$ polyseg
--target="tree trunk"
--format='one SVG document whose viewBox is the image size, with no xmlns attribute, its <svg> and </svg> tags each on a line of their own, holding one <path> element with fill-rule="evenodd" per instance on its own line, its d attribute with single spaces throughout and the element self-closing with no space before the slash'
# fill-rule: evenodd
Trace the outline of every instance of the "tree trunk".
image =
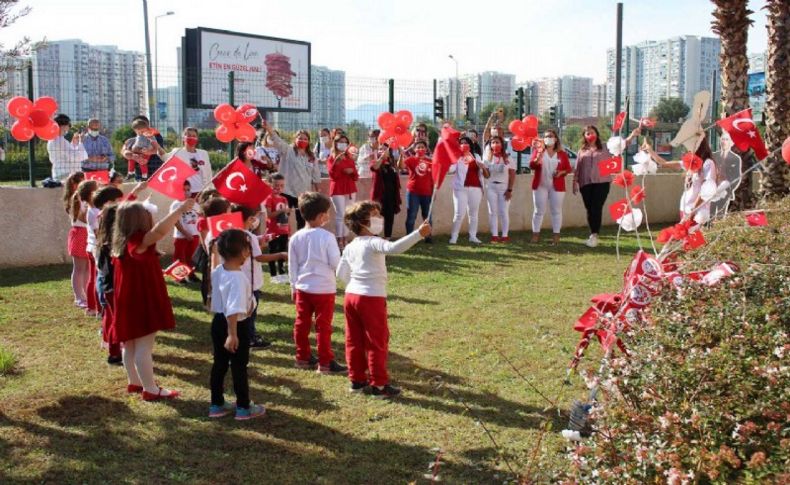
<svg viewBox="0 0 790 485">
<path fill-rule="evenodd" d="M 712 31 L 719 35 L 721 43 L 720 61 L 721 71 L 721 92 L 722 114 L 726 117 L 749 107 L 748 90 L 748 65 L 747 46 L 748 30 L 753 21 L 749 17 L 753 12 L 748 9 L 748 0 L 711 0 L 716 7 L 713 13 Z M 754 196 L 752 187 L 753 181 L 750 173 L 741 183 L 735 195 L 734 208 L 743 209 L 753 206 Z M 741 156 L 743 161 L 742 170 L 748 170 L 755 162 L 751 152 L 742 153 L 733 147 L 734 152 Z"/>
<path fill-rule="evenodd" d="M 764 8 L 767 12 L 768 47 L 766 58 L 766 100 L 765 105 L 766 133 L 766 143 L 770 152 L 779 148 L 790 133 L 790 2 L 786 0 L 768 0 Z M 778 153 L 766 159 L 767 172 L 762 179 L 761 190 L 766 197 L 773 198 L 783 197 L 790 192 L 790 168 Z"/>
</svg>

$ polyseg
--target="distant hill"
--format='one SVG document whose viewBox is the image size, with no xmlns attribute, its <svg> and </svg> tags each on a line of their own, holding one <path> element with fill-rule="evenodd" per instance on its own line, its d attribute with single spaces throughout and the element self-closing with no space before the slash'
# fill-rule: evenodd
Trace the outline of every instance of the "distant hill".
<svg viewBox="0 0 790 485">
<path fill-rule="evenodd" d="M 367 125 L 375 125 L 379 114 L 389 109 L 387 103 L 379 104 L 364 104 L 351 108 L 346 108 L 346 123 L 353 121 L 359 121 Z M 432 103 L 423 103 L 401 104 L 395 103 L 395 111 L 403 110 L 407 110 L 411 112 L 415 118 L 422 116 L 425 117 L 431 117 L 433 114 L 433 107 Z"/>
</svg>

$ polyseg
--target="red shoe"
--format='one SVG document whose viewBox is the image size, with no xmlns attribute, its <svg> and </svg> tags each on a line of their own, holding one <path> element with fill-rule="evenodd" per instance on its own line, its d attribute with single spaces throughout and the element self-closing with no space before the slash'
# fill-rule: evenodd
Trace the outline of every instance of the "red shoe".
<svg viewBox="0 0 790 485">
<path fill-rule="evenodd" d="M 135 394 L 140 393 L 144 391 L 143 387 L 138 385 L 128 384 L 127 387 L 127 393 L 131 394 Z"/>
<path fill-rule="evenodd" d="M 142 399 L 145 401 L 150 402 L 165 399 L 169 400 L 177 398 L 181 394 L 175 390 L 170 390 L 168 395 L 161 395 L 163 388 L 159 387 L 158 393 L 155 394 L 146 392 L 148 391 L 142 390 Z"/>
<path fill-rule="evenodd" d="M 501 241 L 500 237 L 498 236 L 492 236 L 491 239 L 491 243 L 497 243 Z"/>
<path fill-rule="evenodd" d="M 500 242 L 505 243 L 510 242 L 510 238 L 507 236 L 500 238 Z"/>
</svg>

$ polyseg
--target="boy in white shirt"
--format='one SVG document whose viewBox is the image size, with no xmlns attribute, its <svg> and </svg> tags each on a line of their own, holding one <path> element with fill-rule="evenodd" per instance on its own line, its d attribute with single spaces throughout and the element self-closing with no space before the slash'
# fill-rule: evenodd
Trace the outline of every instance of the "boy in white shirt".
<svg viewBox="0 0 790 485">
<path fill-rule="evenodd" d="M 236 398 L 236 420 L 246 420 L 265 415 L 265 408 L 250 401 L 247 369 L 249 358 L 249 344 L 251 339 L 250 316 L 254 309 L 255 303 L 250 283 L 242 271 L 242 266 L 252 253 L 246 232 L 236 229 L 229 229 L 220 234 L 216 242 L 217 249 L 224 262 L 212 270 L 211 277 L 212 288 L 211 310 L 214 314 L 211 329 L 214 360 L 210 377 L 211 401 L 209 418 L 217 418 L 229 415 L 233 408 L 224 401 L 224 379 L 230 366 Z"/>
<path fill-rule="evenodd" d="M 192 268 L 192 258 L 199 244 L 199 233 L 197 229 L 198 213 L 194 209 L 182 213 L 181 217 L 176 223 L 173 234 L 174 240 L 174 250 L 173 259 L 178 261 Z M 192 193 L 190 181 L 187 179 L 184 183 L 184 190 L 186 198 L 190 198 Z M 170 211 L 172 212 L 180 208 L 184 202 L 176 200 L 171 204 Z M 195 282 L 200 281 L 192 272 L 189 277 L 190 281 Z"/>
<path fill-rule="evenodd" d="M 344 222 L 358 237 L 345 247 L 340 263 L 337 268 L 337 277 L 346 284 L 344 307 L 346 323 L 346 356 L 351 384 L 351 392 L 364 392 L 378 398 L 390 398 L 400 394 L 400 389 L 390 384 L 387 368 L 389 333 L 387 316 L 386 295 L 387 273 L 385 255 L 403 253 L 432 231 L 427 220 L 414 232 L 394 242 L 388 241 L 378 236 L 383 231 L 384 223 L 378 202 L 365 201 L 357 203 L 345 210 Z"/>
<path fill-rule="evenodd" d="M 335 271 L 340 260 L 340 252 L 334 235 L 321 227 L 328 222 L 331 202 L 326 196 L 316 192 L 305 192 L 299 197 L 298 208 L 306 222 L 306 226 L 295 233 L 290 239 L 288 244 L 289 276 L 292 298 L 296 306 L 296 317 L 294 325 L 294 339 L 296 347 L 296 367 L 304 369 L 317 369 L 320 374 L 346 373 L 348 368 L 336 362 L 331 346 L 331 338 L 336 290 Z M 318 358 L 313 355 L 309 339 L 309 335 L 314 315 L 315 321 Z"/>
</svg>

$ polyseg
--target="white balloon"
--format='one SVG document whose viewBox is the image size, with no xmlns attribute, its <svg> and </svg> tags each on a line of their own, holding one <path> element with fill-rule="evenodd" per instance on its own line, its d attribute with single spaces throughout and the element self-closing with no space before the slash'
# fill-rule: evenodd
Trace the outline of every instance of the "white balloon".
<svg viewBox="0 0 790 485">
<path fill-rule="evenodd" d="M 642 176 L 647 175 L 648 172 L 646 163 L 637 163 L 632 166 L 632 172 L 637 176 Z"/>
<path fill-rule="evenodd" d="M 630 232 L 635 230 L 641 225 L 643 218 L 643 214 L 641 210 L 637 208 L 633 208 L 631 212 L 618 219 L 616 221 L 620 226 L 623 230 Z"/>
<path fill-rule="evenodd" d="M 637 164 L 642 164 L 646 163 L 651 160 L 651 158 L 648 152 L 643 150 L 638 152 L 633 156 L 633 161 Z"/>
<path fill-rule="evenodd" d="M 705 201 L 709 201 L 716 195 L 717 191 L 717 186 L 715 181 L 708 180 L 703 183 L 700 190 L 700 197 Z"/>
<path fill-rule="evenodd" d="M 618 156 L 622 154 L 625 148 L 625 140 L 618 136 L 612 136 L 607 142 L 607 147 L 610 153 L 615 156 Z"/>
</svg>

